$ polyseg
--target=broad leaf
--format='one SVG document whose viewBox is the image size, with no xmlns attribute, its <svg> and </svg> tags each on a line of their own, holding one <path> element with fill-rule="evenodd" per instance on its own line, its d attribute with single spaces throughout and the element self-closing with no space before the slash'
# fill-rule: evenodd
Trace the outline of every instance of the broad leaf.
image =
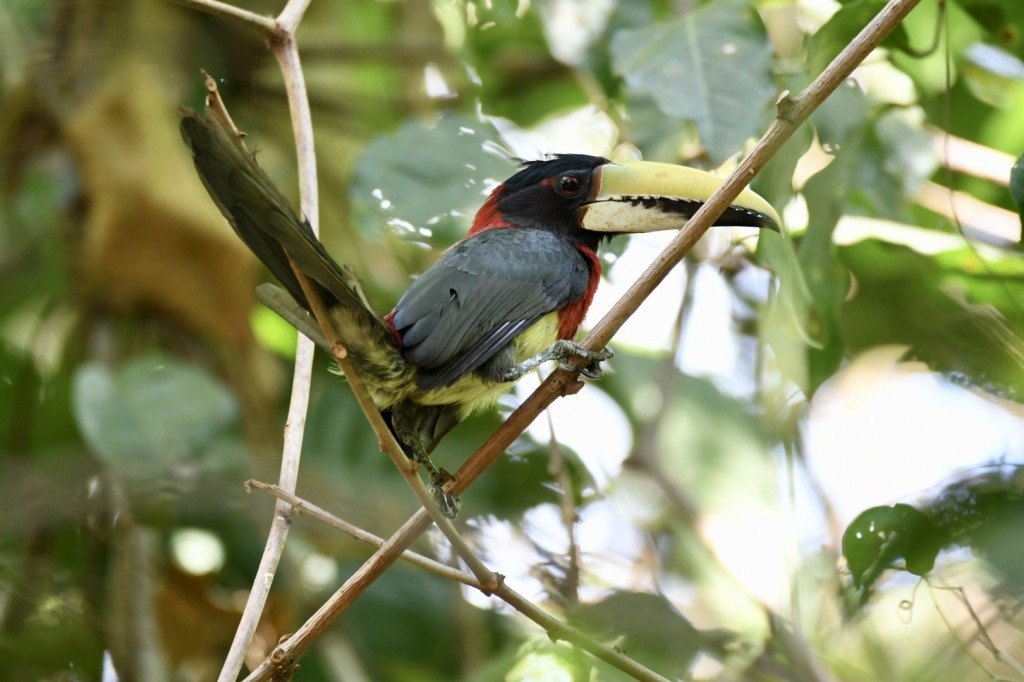
<svg viewBox="0 0 1024 682">
<path fill-rule="evenodd" d="M 403 236 L 421 241 L 433 236 L 439 243 L 451 243 L 462 237 L 490 190 L 514 172 L 514 163 L 499 152 L 498 136 L 490 124 L 461 115 L 444 115 L 431 126 L 416 119 L 407 123 L 393 134 L 378 137 L 371 141 L 357 162 L 353 179 L 349 190 L 355 217 L 361 229 L 368 235 L 376 235 L 389 227 Z"/>
<path fill-rule="evenodd" d="M 151 355 L 134 359 L 113 369 L 92 361 L 80 367 L 74 377 L 72 403 L 74 415 L 86 443 L 125 490 L 134 510 L 145 520 L 165 519 L 176 508 L 178 512 L 197 513 L 222 497 L 226 482 L 217 475 L 233 471 L 236 482 L 245 457 L 238 442 L 225 438 L 225 431 L 237 418 L 237 406 L 232 396 L 224 387 L 201 370 L 168 357 Z M 221 490 L 220 496 L 210 497 L 210 488 Z"/>
<path fill-rule="evenodd" d="M 1019 402 L 1024 396 L 1024 340 L 1021 336 L 1024 320 L 1018 304 L 1024 288 L 1024 259 L 1014 254 L 1000 254 L 992 249 L 976 250 L 964 245 L 960 238 L 893 223 L 861 220 L 843 227 L 841 257 L 858 283 L 854 295 L 843 305 L 843 334 L 851 351 L 883 344 L 903 344 L 911 346 L 906 358 L 920 360 L 959 384 L 975 386 Z"/>
<path fill-rule="evenodd" d="M 614 70 L 623 77 L 629 90 L 634 94 L 652 98 L 664 113 L 675 118 L 692 120 L 697 125 L 703 145 L 714 163 L 719 163 L 739 150 L 747 139 L 760 135 L 767 120 L 776 92 L 770 68 L 771 48 L 759 19 L 750 4 L 744 0 L 730 0 L 706 5 L 678 19 L 646 27 L 619 31 L 612 39 L 611 56 Z"/>
<path fill-rule="evenodd" d="M 975 42 L 965 50 L 962 72 L 966 83 L 971 92 L 980 100 L 995 107 L 1007 108 L 1013 106 L 1013 97 L 1008 93 L 1015 87 L 1019 87 L 1024 81 L 1024 62 L 1012 54 L 995 46 Z"/>
<path fill-rule="evenodd" d="M 701 633 L 661 595 L 621 591 L 617 591 L 598 602 L 579 606 L 572 614 L 572 623 L 584 631 L 604 642 L 615 642 L 617 647 L 631 657 L 657 670 L 668 673 L 671 678 L 685 678 L 696 656 L 705 646 L 705 640 Z"/>
<path fill-rule="evenodd" d="M 1018 207 L 1018 211 L 1021 217 L 1022 228 L 1020 242 L 1024 245 L 1024 154 L 1017 159 L 1012 169 L 1009 182 L 1009 189 L 1011 196 Z"/>
<path fill-rule="evenodd" d="M 937 556 L 944 543 L 944 537 L 934 523 L 918 509 L 906 504 L 897 504 L 890 507 L 886 506 L 874 507 L 863 512 L 850 524 L 844 533 L 842 541 L 843 552 L 856 587 L 867 591 L 887 568 L 900 568 L 916 575 L 924 575 L 932 570 Z"/>
</svg>

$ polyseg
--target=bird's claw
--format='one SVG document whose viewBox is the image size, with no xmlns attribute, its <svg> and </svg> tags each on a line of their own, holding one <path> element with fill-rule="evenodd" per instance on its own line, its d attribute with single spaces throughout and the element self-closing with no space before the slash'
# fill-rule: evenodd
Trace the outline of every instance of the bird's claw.
<svg viewBox="0 0 1024 682">
<path fill-rule="evenodd" d="M 592 380 L 599 380 L 603 378 L 604 372 L 599 363 L 614 357 L 614 353 L 611 348 L 606 347 L 601 350 L 591 350 L 569 341 L 562 341 L 559 349 L 563 354 L 559 361 L 560 368 L 569 371 L 577 371 L 585 377 Z M 572 358 L 579 358 L 586 361 L 585 365 L 574 367 L 568 362 Z"/>
<path fill-rule="evenodd" d="M 445 517 L 451 519 L 457 516 L 461 508 L 461 499 L 449 491 L 449 486 L 455 479 L 446 469 L 437 467 L 426 453 L 419 447 L 418 442 L 403 437 L 406 447 L 402 448 L 410 460 L 424 467 L 427 471 L 428 477 L 427 490 Z"/>
<path fill-rule="evenodd" d="M 461 499 L 452 493 L 448 488 L 448 484 L 454 481 L 454 477 L 444 468 L 432 470 L 427 488 L 443 515 L 451 520 L 457 516 L 461 508 Z"/>
</svg>

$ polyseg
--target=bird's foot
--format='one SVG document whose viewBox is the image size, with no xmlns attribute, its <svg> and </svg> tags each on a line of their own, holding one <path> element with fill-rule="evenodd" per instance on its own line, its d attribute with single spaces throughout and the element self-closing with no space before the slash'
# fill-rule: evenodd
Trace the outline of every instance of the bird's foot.
<svg viewBox="0 0 1024 682">
<path fill-rule="evenodd" d="M 461 499 L 452 493 L 448 488 L 449 484 L 454 482 L 454 478 L 445 468 L 435 469 L 430 472 L 430 479 L 427 487 L 443 515 L 451 520 L 457 516 L 461 508 Z"/>
<path fill-rule="evenodd" d="M 453 482 L 454 478 L 446 469 L 437 467 L 426 453 L 407 453 L 410 459 L 424 467 L 428 473 L 428 480 L 427 489 L 445 517 L 452 519 L 457 516 L 461 508 L 461 499 L 449 491 L 449 484 Z"/>
<path fill-rule="evenodd" d="M 586 349 L 574 342 L 566 340 L 561 340 L 552 345 L 552 350 L 562 355 L 557 357 L 561 369 L 568 371 L 578 370 L 583 376 L 593 380 L 603 379 L 604 373 L 600 363 L 614 357 L 614 352 L 608 347 L 598 351 Z M 588 363 L 575 369 L 568 361 L 573 358 L 581 358 Z"/>
<path fill-rule="evenodd" d="M 508 382 L 516 381 L 543 363 L 552 360 L 558 361 L 560 369 L 571 371 L 577 371 L 587 378 L 597 380 L 603 378 L 604 374 L 599 362 L 612 358 L 614 354 L 610 347 L 598 351 L 587 349 L 572 341 L 566 340 L 558 340 L 543 352 L 536 355 L 513 367 L 501 377 L 501 381 Z M 574 367 L 569 361 L 575 358 L 579 358 L 585 361 L 585 365 Z"/>
</svg>

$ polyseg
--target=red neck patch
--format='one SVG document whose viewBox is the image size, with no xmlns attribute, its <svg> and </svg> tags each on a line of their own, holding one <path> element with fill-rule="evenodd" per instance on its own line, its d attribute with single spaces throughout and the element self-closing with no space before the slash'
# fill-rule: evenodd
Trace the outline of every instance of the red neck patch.
<svg viewBox="0 0 1024 682">
<path fill-rule="evenodd" d="M 504 189 L 504 183 L 495 188 L 481 208 L 477 212 L 472 226 L 466 236 L 469 237 L 489 229 L 505 228 L 511 226 L 502 216 L 498 208 L 497 198 Z"/>
<path fill-rule="evenodd" d="M 590 270 L 588 284 L 582 297 L 576 301 L 567 305 L 558 312 L 559 334 L 559 339 L 573 340 L 591 304 L 599 284 L 602 271 L 601 263 L 596 253 L 586 246 L 577 243 L 576 247 L 590 262 Z"/>
</svg>

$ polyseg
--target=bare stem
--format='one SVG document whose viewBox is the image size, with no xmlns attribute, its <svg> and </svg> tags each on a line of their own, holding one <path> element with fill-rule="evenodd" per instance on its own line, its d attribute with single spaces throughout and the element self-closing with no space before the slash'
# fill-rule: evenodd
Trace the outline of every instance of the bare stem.
<svg viewBox="0 0 1024 682">
<path fill-rule="evenodd" d="M 316 163 L 309 103 L 297 50 L 292 35 L 308 3 L 298 0 L 290 1 L 282 14 L 283 21 L 261 16 L 211 0 L 190 0 L 184 4 L 243 21 L 261 30 L 266 36 L 282 70 L 295 136 L 301 207 L 314 232 L 318 232 L 318 201 Z M 234 637 L 218 678 L 218 682 L 229 682 L 237 679 L 261 617 L 283 552 L 290 525 L 291 506 L 278 499 L 261 561 Z M 310 340 L 299 334 L 294 369 L 292 389 L 284 435 L 279 485 L 283 491 L 295 493 L 310 392 L 314 347 Z M 217 94 L 215 81 L 207 77 L 208 96 L 226 117 L 226 111 Z"/>
<path fill-rule="evenodd" d="M 278 27 L 277 21 L 272 17 L 251 12 L 217 0 L 171 0 L 175 3 L 213 15 L 239 21 L 269 35 L 277 31 Z"/>
<path fill-rule="evenodd" d="M 556 480 L 559 490 L 559 505 L 567 537 L 567 544 L 565 574 L 563 583 L 560 587 L 561 594 L 569 605 L 576 606 L 579 602 L 578 592 L 580 575 L 579 556 L 577 537 L 577 513 L 575 501 L 575 492 L 572 480 L 568 470 L 565 454 L 556 436 L 553 420 L 548 412 L 549 427 L 551 435 L 548 448 L 549 460 L 548 473 Z"/>
<path fill-rule="evenodd" d="M 284 490 L 279 486 L 265 483 L 255 480 L 248 480 L 245 485 L 247 490 L 254 489 L 265 492 L 290 505 L 295 516 L 308 515 L 348 534 L 355 539 L 375 547 L 380 547 L 386 540 L 342 519 L 306 500 Z M 415 552 L 407 550 L 400 555 L 400 559 L 436 575 L 478 589 L 483 589 L 479 581 L 470 573 L 457 569 Z"/>
<path fill-rule="evenodd" d="M 311 1 L 312 0 L 289 0 L 284 8 L 279 14 L 277 18 L 277 23 L 281 30 L 287 34 L 293 37 L 301 20 Z M 301 75 L 301 71 L 296 72 Z"/>
<path fill-rule="evenodd" d="M 665 678 L 641 665 L 616 649 L 604 645 L 552 616 L 501 581 L 488 590 L 470 573 L 450 567 L 411 551 L 404 551 L 399 558 L 439 576 L 464 584 L 501 599 L 541 627 L 554 639 L 562 639 L 570 642 L 598 658 L 644 682 L 665 682 Z M 247 489 L 252 488 L 267 492 L 290 505 L 296 514 L 307 514 L 349 534 L 357 540 L 379 547 L 386 541 L 329 513 L 316 505 L 283 490 L 276 486 L 251 480 L 246 483 Z M 248 679 L 261 679 L 254 674 Z"/>
</svg>

